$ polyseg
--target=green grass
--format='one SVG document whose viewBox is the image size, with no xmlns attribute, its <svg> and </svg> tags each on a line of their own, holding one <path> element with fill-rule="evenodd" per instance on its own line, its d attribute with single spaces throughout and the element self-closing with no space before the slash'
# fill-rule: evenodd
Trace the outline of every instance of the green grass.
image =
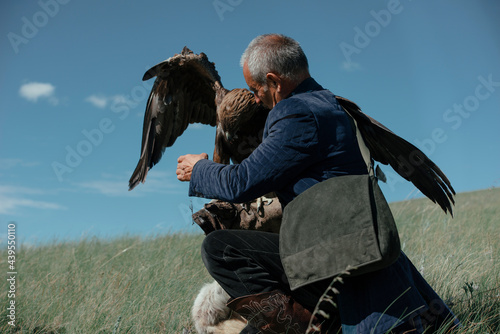
<svg viewBox="0 0 500 334">
<path fill-rule="evenodd" d="M 7 280 L 0 280 L 0 295 L 2 299 L 0 314 L 0 333 L 181 333 L 183 328 L 193 329 L 190 317 L 190 308 L 201 285 L 211 280 L 201 262 L 199 249 L 204 236 L 200 234 L 175 234 L 145 238 L 126 236 L 112 240 L 91 238 L 75 242 L 55 242 L 50 245 L 20 248 L 16 260 L 17 270 L 16 327 L 12 328 L 7 317 Z M 500 333 L 500 217 L 500 188 L 475 192 L 458 194 L 454 219 L 444 215 L 436 205 L 425 198 L 391 204 L 398 226 L 404 251 L 432 286 L 450 305 L 463 324 L 460 333 Z M 8 272 L 6 246 L 0 252 L 0 266 L 4 272 Z"/>
<path fill-rule="evenodd" d="M 189 311 L 195 296 L 195 290 L 204 282 L 209 281 L 209 275 L 205 272 L 198 250 L 204 236 L 175 234 L 156 238 L 125 237 L 110 241 L 95 239 L 25 249 L 20 252 L 17 259 L 18 275 L 17 298 L 17 328 L 12 332 L 19 333 L 112 333 L 118 319 L 121 318 L 117 333 L 178 333 L 182 327 L 190 327 Z M 7 324 L 6 308 L 2 308 L 0 319 L 0 333 L 7 333 L 11 326 Z M 0 291 L 8 291 L 3 281 Z"/>
</svg>

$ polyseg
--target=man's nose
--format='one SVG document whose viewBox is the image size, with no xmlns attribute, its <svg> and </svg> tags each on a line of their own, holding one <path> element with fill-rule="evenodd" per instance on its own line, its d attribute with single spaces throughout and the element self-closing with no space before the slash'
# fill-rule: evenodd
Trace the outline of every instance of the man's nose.
<svg viewBox="0 0 500 334">
<path fill-rule="evenodd" d="M 261 99 L 255 94 L 254 93 L 255 100 L 257 104 L 260 104 L 261 103 Z"/>
</svg>

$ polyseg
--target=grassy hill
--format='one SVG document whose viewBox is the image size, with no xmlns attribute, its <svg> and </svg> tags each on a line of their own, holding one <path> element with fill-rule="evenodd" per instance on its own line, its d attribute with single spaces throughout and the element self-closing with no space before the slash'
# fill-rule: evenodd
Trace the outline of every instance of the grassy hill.
<svg viewBox="0 0 500 334">
<path fill-rule="evenodd" d="M 20 248 L 16 260 L 17 271 L 16 300 L 16 328 L 8 325 L 7 295 L 9 288 L 6 278 L 0 281 L 2 304 L 0 312 L 0 333 L 181 333 L 182 328 L 192 329 L 190 318 L 190 307 L 202 283 L 211 281 L 202 264 L 199 253 L 200 244 L 205 236 L 199 235 L 177 234 L 147 238 L 127 236 L 112 240 L 88 239 L 77 242 L 58 243 L 31 248 Z M 438 207 L 425 198 L 391 204 L 400 232 L 403 249 L 427 280 L 450 305 L 464 325 L 459 333 L 500 333 L 500 188 L 457 194 L 455 218 L 443 214 Z M 0 251 L 1 269 L 7 274 L 7 246 Z"/>
</svg>

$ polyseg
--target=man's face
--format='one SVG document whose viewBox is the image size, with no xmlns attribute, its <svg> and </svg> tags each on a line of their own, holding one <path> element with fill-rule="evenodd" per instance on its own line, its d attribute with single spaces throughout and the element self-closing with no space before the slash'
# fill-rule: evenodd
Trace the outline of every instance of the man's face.
<svg viewBox="0 0 500 334">
<path fill-rule="evenodd" d="M 276 105 L 275 100 L 273 97 L 273 93 L 274 89 L 268 85 L 262 85 L 256 82 L 251 76 L 247 63 L 245 63 L 243 67 L 243 74 L 246 82 L 249 88 L 254 94 L 257 103 L 261 104 L 270 109 L 271 109 Z"/>
</svg>

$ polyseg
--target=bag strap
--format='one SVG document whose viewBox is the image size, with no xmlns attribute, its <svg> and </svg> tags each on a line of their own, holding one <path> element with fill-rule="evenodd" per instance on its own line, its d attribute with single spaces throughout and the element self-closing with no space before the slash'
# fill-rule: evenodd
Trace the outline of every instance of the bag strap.
<svg viewBox="0 0 500 334">
<path fill-rule="evenodd" d="M 364 160 L 367 167 L 368 174 L 373 177 L 374 175 L 374 168 L 370 152 L 364 141 L 364 140 L 360 132 L 356 121 L 349 113 L 344 107 L 342 107 L 346 113 L 352 121 L 355 129 L 356 131 L 357 142 L 362 156 Z"/>
</svg>

